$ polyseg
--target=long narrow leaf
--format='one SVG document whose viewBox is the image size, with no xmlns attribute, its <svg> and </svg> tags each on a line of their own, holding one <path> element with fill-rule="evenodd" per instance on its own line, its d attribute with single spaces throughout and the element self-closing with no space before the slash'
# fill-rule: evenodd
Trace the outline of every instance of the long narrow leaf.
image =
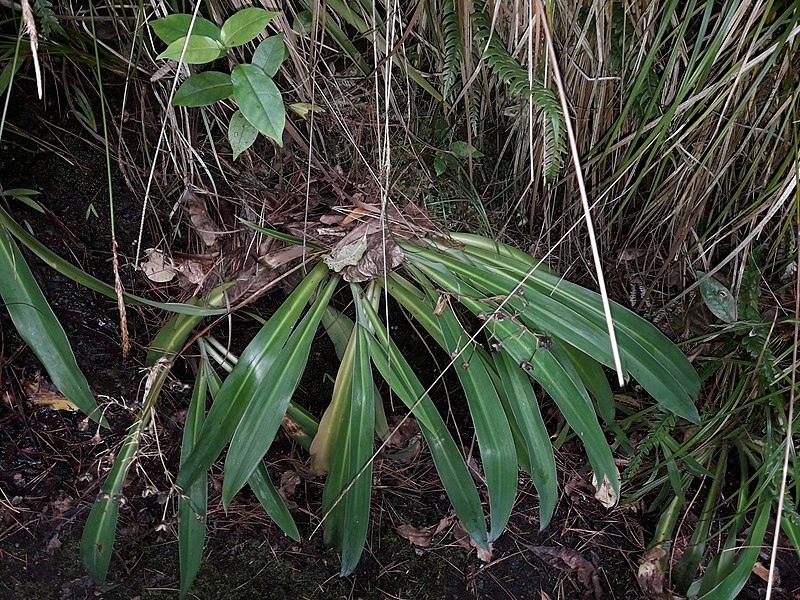
<svg viewBox="0 0 800 600">
<path fill-rule="evenodd" d="M 195 448 L 183 466 L 176 481 L 177 486 L 184 489 L 210 468 L 232 437 L 247 407 L 257 394 L 266 392 L 270 386 L 267 376 L 304 307 L 327 271 L 326 267 L 321 262 L 303 280 L 248 345 L 234 368 L 225 380 L 216 397 L 202 428 Z"/>
<path fill-rule="evenodd" d="M 201 563 L 205 543 L 208 488 L 206 478 L 198 478 L 186 492 L 186 496 L 179 499 L 179 520 L 178 531 L 180 574 L 180 597 L 185 598 L 195 578 Z M 181 463 L 187 457 L 194 447 L 195 441 L 205 418 L 205 408 L 207 388 L 207 368 L 204 360 L 197 370 L 192 396 L 185 421 L 181 451 Z"/>
<path fill-rule="evenodd" d="M 246 399 L 246 405 L 232 438 L 225 463 L 225 476 L 223 486 L 223 502 L 226 506 L 246 482 L 270 446 L 286 412 L 290 400 L 305 369 L 312 342 L 323 313 L 338 283 L 338 277 L 333 277 L 315 300 L 311 308 L 292 334 L 268 371 L 261 365 L 257 376 L 252 377 L 254 384 L 257 380 L 259 385 L 250 393 L 236 399 L 238 403 Z M 243 355 L 236 367 L 249 364 Z M 220 391 L 220 398 L 225 386 Z"/>
<path fill-rule="evenodd" d="M 479 495 L 463 457 L 459 451 L 441 416 L 411 367 L 394 342 L 387 337 L 385 326 L 369 303 L 363 303 L 376 337 L 368 336 L 372 361 L 384 379 L 417 419 L 446 492 L 458 516 L 467 532 L 483 548 L 489 548 L 484 516 Z"/>
<path fill-rule="evenodd" d="M 554 513 L 558 497 L 556 468 L 553 450 L 530 380 L 506 352 L 497 352 L 494 356 L 501 382 L 505 389 L 507 399 L 526 444 L 531 466 L 531 476 L 538 492 L 540 503 L 539 510 L 540 526 L 541 530 L 548 525 Z"/>
<path fill-rule="evenodd" d="M 20 336 L 39 359 L 59 391 L 93 420 L 107 427 L 107 423 L 98 408 L 85 377 L 79 368 L 64 330 L 47 302 L 25 260 L 8 232 L 0 228 L 0 284 L 0 294 Z"/>
</svg>

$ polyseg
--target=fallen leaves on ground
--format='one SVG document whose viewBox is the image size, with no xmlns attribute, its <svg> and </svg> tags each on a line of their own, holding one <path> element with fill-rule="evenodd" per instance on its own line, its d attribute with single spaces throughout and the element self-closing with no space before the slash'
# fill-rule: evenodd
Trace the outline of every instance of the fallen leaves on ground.
<svg viewBox="0 0 800 600">
<path fill-rule="evenodd" d="M 596 567 L 575 550 L 564 547 L 538 546 L 525 545 L 524 547 L 530 551 L 545 563 L 566 573 L 574 573 L 577 577 L 582 595 L 587 596 L 592 595 L 599 600 L 606 597 L 603 592 Z"/>
</svg>

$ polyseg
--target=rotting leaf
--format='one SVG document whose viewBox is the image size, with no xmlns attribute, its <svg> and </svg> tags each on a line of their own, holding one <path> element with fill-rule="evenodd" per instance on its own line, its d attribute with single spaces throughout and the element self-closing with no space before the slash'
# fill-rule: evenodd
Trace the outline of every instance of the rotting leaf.
<svg viewBox="0 0 800 600">
<path fill-rule="evenodd" d="M 525 545 L 526 548 L 543 561 L 549 565 L 566 573 L 572 573 L 576 575 L 584 596 L 594 595 L 597 600 L 601 600 L 606 597 L 600 584 L 598 571 L 594 565 L 573 549 L 562 547 L 538 546 Z"/>
<path fill-rule="evenodd" d="M 331 254 L 323 259 L 329 268 L 335 272 L 340 273 L 345 267 L 356 265 L 367 250 L 367 236 L 365 232 L 362 236 L 354 240 L 347 239 L 349 236 L 342 239 L 343 243 L 337 244 Z"/>
<path fill-rule="evenodd" d="M 656 546 L 644 554 L 640 562 L 637 574 L 637 581 L 643 593 L 648 596 L 657 595 L 663 593 L 664 577 L 664 558 L 666 555 L 666 550 L 661 546 Z"/>
</svg>

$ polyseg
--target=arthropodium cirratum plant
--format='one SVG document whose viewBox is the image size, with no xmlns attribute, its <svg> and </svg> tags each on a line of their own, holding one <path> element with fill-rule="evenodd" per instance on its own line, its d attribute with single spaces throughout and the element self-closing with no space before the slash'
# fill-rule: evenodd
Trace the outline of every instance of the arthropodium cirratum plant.
<svg viewBox="0 0 800 600">
<path fill-rule="evenodd" d="M 366 284 L 349 284 L 356 310 L 354 324 L 328 306 L 341 277 L 320 260 L 248 345 L 223 382 L 217 383 L 206 362 L 198 373 L 198 387 L 213 387 L 213 404 L 204 416 L 201 398 L 193 399 L 176 486 L 182 491 L 181 514 L 182 590 L 185 594 L 201 561 L 202 544 L 192 543 L 204 531 L 206 474 L 227 445 L 222 498 L 226 508 L 245 485 L 249 485 L 278 525 L 297 540 L 297 528 L 270 481 L 262 460 L 282 424 L 292 436 L 306 434 L 316 470 L 328 473 L 323 496 L 324 539 L 342 554 L 341 574 L 350 574 L 358 562 L 366 539 L 370 504 L 376 413 L 382 413 L 372 376 L 374 366 L 417 420 L 445 488 L 461 522 L 479 546 L 486 547 L 502 533 L 508 521 L 516 494 L 518 465 L 530 474 L 539 494 L 541 527 L 548 524 L 557 502 L 556 473 L 553 451 L 532 384 L 536 380 L 554 401 L 584 445 L 590 464 L 600 482 L 606 477 L 618 495 L 618 475 L 597 415 L 610 422 L 614 419 L 614 400 L 602 366 L 614 366 L 599 295 L 570 283 L 542 268 L 528 255 L 485 238 L 458 233 L 450 238 L 399 241 L 405 255 L 405 276 L 395 272 Z M 393 297 L 453 359 L 475 428 L 489 500 L 489 531 L 479 493 L 461 454 L 436 407 L 390 335 L 380 313 L 384 291 Z M 698 417 L 693 401 L 699 390 L 699 378 L 683 354 L 657 329 L 620 305 L 612 305 L 623 367 L 670 412 L 697 423 Z M 318 426 L 291 399 L 306 365 L 316 331 L 323 318 L 327 328 L 338 321 L 347 334 L 331 402 Z M 86 565 L 96 579 L 106 576 L 116 519 L 114 504 L 127 469 L 114 466 L 103 496 L 89 518 L 82 548 Z M 202 317 L 178 314 L 161 332 L 147 361 L 156 367 L 179 348 Z M 484 323 L 477 340 L 467 333 L 453 306 L 456 302 Z M 123 447 L 119 464 L 129 460 Z"/>
</svg>

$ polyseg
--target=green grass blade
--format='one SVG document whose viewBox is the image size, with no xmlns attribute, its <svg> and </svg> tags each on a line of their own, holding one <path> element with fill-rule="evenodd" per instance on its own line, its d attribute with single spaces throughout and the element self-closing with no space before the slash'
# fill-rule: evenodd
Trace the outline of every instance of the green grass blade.
<svg viewBox="0 0 800 600">
<path fill-rule="evenodd" d="M 719 581 L 715 582 L 709 591 L 699 596 L 697 600 L 734 600 L 747 582 L 752 572 L 753 567 L 758 559 L 769 521 L 771 501 L 763 501 L 758 508 L 748 536 L 743 548 L 736 556 L 730 568 Z M 717 571 L 713 575 L 720 575 Z"/>
<path fill-rule="evenodd" d="M 494 353 L 495 364 L 502 383 L 505 389 L 506 397 L 526 444 L 531 464 L 531 476 L 539 495 L 540 503 L 539 509 L 540 529 L 546 528 L 554 513 L 558 498 L 556 466 L 552 445 L 540 411 L 537 399 L 529 379 L 508 354 L 504 352 Z"/>
<path fill-rule="evenodd" d="M 272 483 L 263 461 L 260 461 L 248 479 L 248 484 L 271 519 L 292 539 L 299 542 L 301 537 L 292 516 L 285 504 Z"/>
<path fill-rule="evenodd" d="M 208 487 L 206 478 L 198 478 L 186 491 L 186 497 L 179 497 L 179 514 L 178 537 L 180 573 L 180 597 L 185 598 L 197 574 L 201 563 L 205 543 Z M 192 450 L 205 418 L 205 408 L 207 388 L 207 368 L 204 360 L 198 369 L 184 427 L 181 451 L 181 463 L 185 460 Z"/>
<path fill-rule="evenodd" d="M 176 482 L 177 486 L 184 489 L 208 470 L 231 439 L 246 409 L 255 396 L 271 387 L 271 382 L 267 379 L 269 372 L 303 309 L 319 283 L 327 273 L 327 268 L 321 263 L 309 273 L 269 320 L 247 347 L 219 390 L 200 433 L 198 443 L 181 469 Z"/>
<path fill-rule="evenodd" d="M 257 370 L 249 380 L 253 385 L 243 389 L 243 393 L 236 398 L 237 403 L 244 401 L 245 408 L 233 435 L 225 462 L 225 476 L 223 484 L 223 503 L 226 507 L 232 498 L 243 486 L 265 454 L 280 426 L 292 396 L 305 369 L 312 342 L 323 313 L 338 283 L 338 277 L 333 277 L 317 297 L 311 308 L 292 334 L 269 369 L 264 369 L 264 365 L 251 365 L 243 353 L 237 365 Z M 224 383 L 219 399 L 223 397 Z"/>
<path fill-rule="evenodd" d="M 47 302 L 27 264 L 12 238 L 6 230 L 0 228 L 0 282 L 0 294 L 20 336 L 37 357 L 60 392 L 93 420 L 107 427 L 107 423 L 98 408 L 84 375 L 78 366 L 68 339 L 60 323 Z"/>
<path fill-rule="evenodd" d="M 411 367 L 397 347 L 387 336 L 385 326 L 369 303 L 364 303 L 364 307 L 376 337 L 368 336 L 372 362 L 403 403 L 410 409 L 418 422 L 446 492 L 458 516 L 467 532 L 482 548 L 489 548 L 484 516 L 479 495 L 466 464 L 441 416 Z"/>
</svg>

